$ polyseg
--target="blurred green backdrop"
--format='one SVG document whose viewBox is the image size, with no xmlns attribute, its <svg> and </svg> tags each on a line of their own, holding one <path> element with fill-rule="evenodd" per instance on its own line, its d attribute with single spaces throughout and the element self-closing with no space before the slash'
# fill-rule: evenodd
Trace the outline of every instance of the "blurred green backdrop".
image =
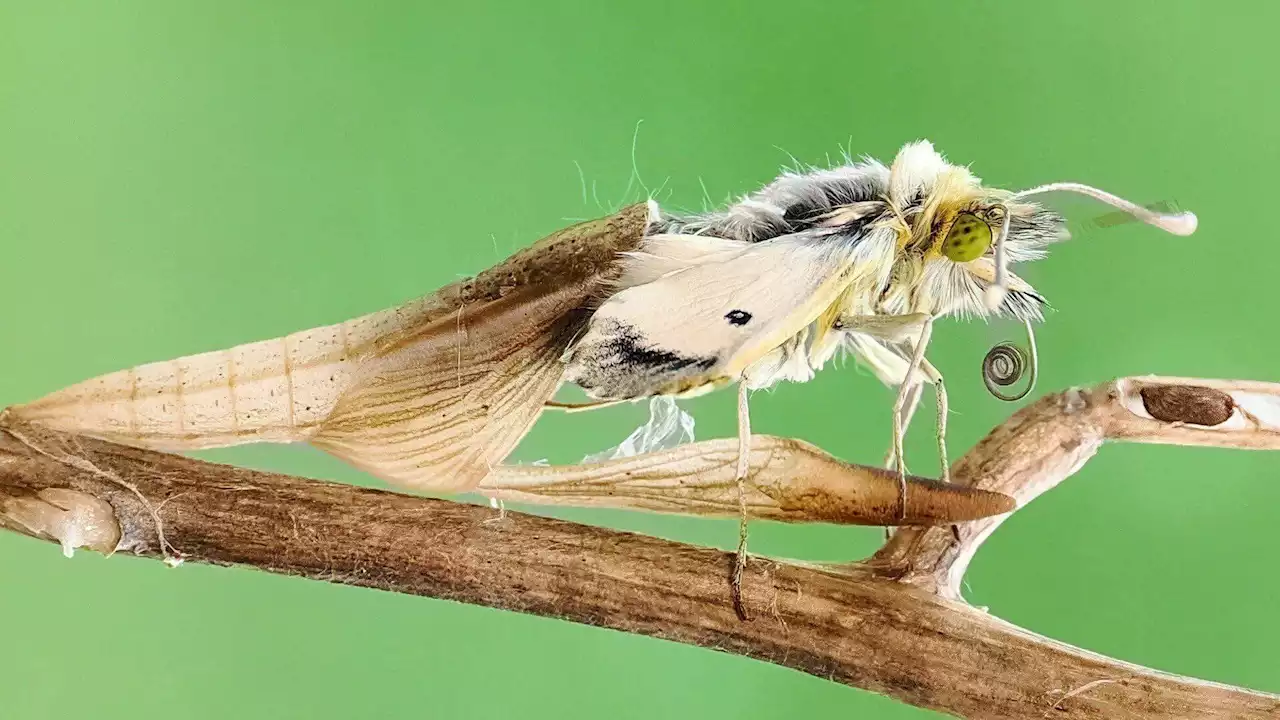
<svg viewBox="0 0 1280 720">
<path fill-rule="evenodd" d="M 1085 180 L 1145 202 L 1170 200 L 1201 215 L 1200 233 L 1180 240 L 1136 224 L 1085 233 L 1026 273 L 1058 308 L 1041 331 L 1042 392 L 1138 372 L 1275 380 L 1275 231 L 1264 225 L 1280 152 L 1280 98 L 1274 89 L 1280 4 L 1097 1 L 1068 3 L 582 2 L 501 3 L 3 2 L 0 15 L 0 405 L 22 402 L 103 371 L 278 335 L 393 305 L 485 267 L 552 230 L 640 198 L 633 169 L 666 207 L 696 209 L 766 183 L 789 157 L 822 164 L 842 146 L 888 160 L 901 143 L 924 136 L 991 183 L 1012 188 L 1058 179 Z M 0 715 L 9 718 L 437 717 L 444 718 L 921 718 L 931 714 L 766 664 L 640 637 L 449 603 L 228 569 L 80 555 L 66 562 L 53 546 L 3 533 L 0 548 L 4 652 L 0 654 Z M 1280 692 L 1280 626 L 1274 619 L 1278 455 L 1194 449 L 1110 445 L 1074 479 L 1015 517 L 984 546 L 968 577 L 968 597 L 1011 621 L 1073 644 L 1170 671 Z M 853 366 L 755 397 L 756 430 L 803 437 L 844 458 L 877 463 L 888 442 L 890 393 Z M 934 360 L 952 379 L 952 448 L 957 455 L 1012 410 L 983 391 L 976 370 L 985 348 L 1018 328 L 948 323 L 935 335 Z M 583 417 L 547 417 L 517 454 L 566 462 L 618 442 L 645 416 L 638 405 Z M 878 530 L 754 524 L 754 552 L 820 560 L 858 558 L 879 544 Z M 562 516 L 727 548 L 736 540 L 734 522 L 566 510 Z M 218 460 L 363 484 L 371 480 L 307 447 L 258 447 L 208 454 Z M 688 402 L 702 437 L 733 435 L 732 392 Z M 908 445 L 915 469 L 932 471 L 929 410 Z M 1101 206 L 1063 202 L 1077 222 L 1098 216 Z"/>
</svg>

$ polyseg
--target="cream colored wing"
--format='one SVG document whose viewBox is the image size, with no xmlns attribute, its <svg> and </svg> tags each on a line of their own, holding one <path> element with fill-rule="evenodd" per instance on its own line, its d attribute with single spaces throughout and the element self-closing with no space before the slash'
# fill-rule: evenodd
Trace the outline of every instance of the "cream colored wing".
<svg viewBox="0 0 1280 720">
<path fill-rule="evenodd" d="M 588 329 L 569 352 L 566 377 L 597 399 L 615 399 L 683 393 L 737 379 L 748 366 L 801 331 L 829 307 L 859 271 L 853 260 L 854 243 L 824 242 L 807 237 L 785 236 L 750 245 L 729 254 L 716 250 L 715 259 L 668 272 L 648 282 L 628 287 L 613 295 L 593 314 Z"/>
<path fill-rule="evenodd" d="M 341 323 L 229 349 L 145 365 L 82 382 L 10 411 L 20 418 L 64 430 L 154 449 L 176 451 L 261 442 L 311 442 L 387 481 L 418 488 L 453 489 L 473 486 L 518 443 L 560 380 L 559 357 L 585 319 L 577 309 L 589 304 L 603 284 L 615 280 L 618 254 L 638 248 L 648 226 L 650 209 L 640 204 L 607 218 L 564 229 L 474 278 L 456 283 L 415 302 Z"/>
<path fill-rule="evenodd" d="M 749 242 L 706 236 L 670 234 L 662 233 L 647 237 L 640 249 L 626 254 L 627 260 L 624 264 L 624 272 L 616 284 L 616 288 L 623 289 L 652 282 L 672 273 L 697 265 L 729 260 L 751 247 Z"/>
<path fill-rule="evenodd" d="M 375 369 L 366 377 L 361 375 L 342 396 L 310 442 L 374 475 L 401 486 L 435 490 L 463 490 L 473 488 L 514 449 L 560 384 L 563 368 L 560 358 L 581 321 L 573 316 L 590 292 L 583 284 L 544 293 L 519 293 L 440 319 L 381 353 Z"/>
</svg>

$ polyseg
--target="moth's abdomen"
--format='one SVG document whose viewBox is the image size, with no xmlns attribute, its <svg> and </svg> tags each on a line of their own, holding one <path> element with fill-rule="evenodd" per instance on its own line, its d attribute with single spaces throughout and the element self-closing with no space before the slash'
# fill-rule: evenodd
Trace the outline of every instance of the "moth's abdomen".
<svg viewBox="0 0 1280 720">
<path fill-rule="evenodd" d="M 592 398 L 602 400 L 632 399 L 661 394 L 684 394 L 715 381 L 708 374 L 719 362 L 719 357 L 689 355 L 648 342 L 635 327 L 612 318 L 602 318 L 593 323 L 567 355 L 566 380 L 579 386 Z"/>
</svg>

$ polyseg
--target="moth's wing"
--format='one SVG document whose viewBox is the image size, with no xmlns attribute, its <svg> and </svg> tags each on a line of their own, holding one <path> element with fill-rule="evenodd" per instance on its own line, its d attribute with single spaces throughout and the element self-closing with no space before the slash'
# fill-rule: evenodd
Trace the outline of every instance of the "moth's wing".
<svg viewBox="0 0 1280 720">
<path fill-rule="evenodd" d="M 560 384 L 563 368 L 560 358 L 580 323 L 574 315 L 590 292 L 580 284 L 545 293 L 516 293 L 432 322 L 382 351 L 376 364 L 344 393 L 311 440 L 313 444 L 388 482 L 416 489 L 454 491 L 473 488 L 514 449 Z"/>
<path fill-rule="evenodd" d="M 445 490 L 474 486 L 516 446 L 559 383 L 562 367 L 559 359 L 570 339 L 569 315 L 589 294 L 578 284 L 544 294 L 515 294 L 429 320 L 428 300 L 341 323 L 217 352 L 146 365 L 87 381 L 12 410 L 22 419 L 127 444 L 167 451 L 181 451 L 258 442 L 309 442 L 386 481 L 408 487 Z"/>
<path fill-rule="evenodd" d="M 635 398 L 654 394 L 678 394 L 737 379 L 748 366 L 793 336 L 818 317 L 849 284 L 853 266 L 849 243 L 821 243 L 810 237 L 792 235 L 752 244 L 728 256 L 686 267 L 611 295 L 594 313 L 587 330 L 569 352 L 566 378 L 599 399 Z"/>
<path fill-rule="evenodd" d="M 640 204 L 608 218 L 563 230 L 461 286 L 455 312 L 383 337 L 377 349 L 379 362 L 357 377 L 310 442 L 364 470 L 397 485 L 426 490 L 456 491 L 474 488 L 522 439 L 562 380 L 564 351 L 586 323 L 587 309 L 619 273 L 618 255 L 638 249 L 649 226 L 651 207 Z"/>
<path fill-rule="evenodd" d="M 625 253 L 624 271 L 614 286 L 619 289 L 650 283 L 669 274 L 697 265 L 731 259 L 752 246 L 748 242 L 709 236 L 661 233 L 648 236 L 639 250 Z"/>
<path fill-rule="evenodd" d="M 518 442 L 560 380 L 557 359 L 584 320 L 576 308 L 588 304 L 616 274 L 618 253 L 637 249 L 649 225 L 651 208 L 637 204 L 613 216 L 564 229 L 482 273 L 407 304 L 344 322 L 238 347 L 140 366 L 89 380 L 9 410 L 20 419 L 117 442 L 166 451 L 181 451 L 251 443 L 310 441 L 388 481 L 419 488 L 449 489 L 472 486 Z M 432 398 L 432 404 L 410 403 L 416 395 Z M 393 442 L 394 449 L 380 449 L 381 442 Z"/>
</svg>

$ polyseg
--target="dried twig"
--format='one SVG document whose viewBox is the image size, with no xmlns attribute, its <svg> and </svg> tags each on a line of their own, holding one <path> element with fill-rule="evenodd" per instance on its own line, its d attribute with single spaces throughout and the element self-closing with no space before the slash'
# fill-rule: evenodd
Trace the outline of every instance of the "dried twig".
<svg viewBox="0 0 1280 720">
<path fill-rule="evenodd" d="M 948 528 L 902 529 L 873 557 L 862 563 L 836 567 L 753 561 L 744 583 L 744 601 L 756 619 L 740 623 L 730 605 L 725 583 L 733 555 L 638 535 L 511 513 L 507 523 L 486 523 L 493 513 L 487 508 L 239 469 L 58 433 L 0 417 L 0 524 L 26 534 L 107 551 L 162 557 L 155 517 L 163 523 L 167 539 L 188 561 L 249 565 L 273 572 L 485 605 L 624 630 L 750 656 L 898 698 L 912 704 L 970 718 L 1272 718 L 1280 714 L 1280 697 L 1161 673 L 1082 651 L 1018 628 L 963 603 L 957 588 L 970 558 L 1003 517 L 961 525 L 958 540 Z M 1106 439 L 1244 448 L 1280 448 L 1280 384 L 1132 377 L 1087 390 L 1067 390 L 1025 408 L 983 440 L 952 468 L 955 482 L 1010 493 L 1023 505 L 1077 471 Z"/>
</svg>

